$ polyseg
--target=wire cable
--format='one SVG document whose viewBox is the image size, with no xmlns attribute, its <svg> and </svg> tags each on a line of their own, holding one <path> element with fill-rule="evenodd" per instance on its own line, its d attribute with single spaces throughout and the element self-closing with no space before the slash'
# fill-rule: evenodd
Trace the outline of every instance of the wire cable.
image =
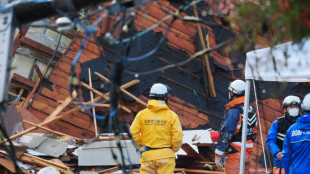
<svg viewBox="0 0 310 174">
<path fill-rule="evenodd" d="M 257 95 L 256 93 L 255 80 L 253 80 L 254 92 L 255 96 L 256 106 L 259 120 L 258 118 L 259 123 L 260 133 L 260 134 L 262 145 L 264 160 L 265 167 L 266 171 L 267 174 L 268 172 L 266 158 L 264 146 L 265 143 L 264 142 L 262 134 L 262 131 L 260 119 L 261 118 L 260 115 L 258 104 Z"/>
<path fill-rule="evenodd" d="M 185 6 L 177 11 L 172 15 L 173 14 L 168 15 L 152 26 L 145 30 L 141 32 L 140 32 L 133 36 L 129 38 L 121 39 L 123 40 L 119 41 L 115 39 L 112 41 L 116 44 L 120 44 L 122 42 L 127 43 L 125 42 L 130 42 L 132 39 L 132 41 L 138 38 L 151 31 L 155 28 L 161 25 L 162 23 L 171 18 L 175 15 L 177 15 L 177 17 L 180 13 L 180 11 L 183 11 L 187 9 L 195 4 L 196 4 L 202 1 L 203 0 L 197 0 L 195 1 L 194 1 Z"/>
<path fill-rule="evenodd" d="M 186 60 L 175 64 L 166 65 L 166 66 L 159 68 L 144 72 L 136 72 L 125 70 L 124 72 L 128 74 L 133 75 L 136 77 L 138 77 L 142 75 L 146 75 L 151 74 L 165 70 L 171 68 L 179 67 L 184 65 L 188 63 L 194 59 L 213 50 L 217 49 L 227 44 L 233 40 L 233 38 L 231 38 L 213 47 L 204 49 L 200 51 L 197 52 Z"/>
<path fill-rule="evenodd" d="M 5 10 L 11 8 L 15 7 L 17 5 L 29 3 L 49 3 L 52 1 L 48 0 L 15 0 L 11 2 L 10 3 L 3 6 L 0 6 L 0 12 Z"/>
<path fill-rule="evenodd" d="M 4 114 L 6 110 L 4 103 L 0 103 L 0 115 L 1 119 L 0 128 L 0 134 L 4 141 L 6 139 L 9 144 L 7 146 L 5 142 L 2 142 L 2 146 L 3 146 L 5 150 L 8 154 L 14 165 L 15 171 L 16 173 L 20 174 L 24 174 L 18 166 L 17 163 L 17 161 L 15 149 L 11 140 L 8 135 L 6 130 L 3 126 L 5 122 L 4 121 L 2 113 L 3 114 Z"/>
</svg>

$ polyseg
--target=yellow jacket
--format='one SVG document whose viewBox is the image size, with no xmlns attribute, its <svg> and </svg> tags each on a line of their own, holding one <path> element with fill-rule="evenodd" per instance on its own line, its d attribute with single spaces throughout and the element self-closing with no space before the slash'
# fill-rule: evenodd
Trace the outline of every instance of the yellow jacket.
<svg viewBox="0 0 310 174">
<path fill-rule="evenodd" d="M 180 148 L 182 144 L 183 134 L 181 125 L 177 115 L 175 112 L 171 111 L 164 101 L 158 100 L 148 100 L 147 108 L 139 112 L 135 118 L 130 128 L 132 136 L 138 147 L 147 146 L 153 148 L 170 147 L 172 148 L 166 148 L 146 151 L 142 153 L 142 159 L 149 160 L 153 160 L 163 158 L 171 157 L 175 157 L 174 152 L 177 152 Z"/>
</svg>

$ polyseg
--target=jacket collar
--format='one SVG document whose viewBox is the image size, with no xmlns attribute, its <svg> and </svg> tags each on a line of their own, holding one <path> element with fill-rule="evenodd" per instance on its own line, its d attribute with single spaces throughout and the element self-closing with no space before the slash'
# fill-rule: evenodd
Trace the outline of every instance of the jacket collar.
<svg viewBox="0 0 310 174">
<path fill-rule="evenodd" d="M 236 105 L 243 103 L 244 103 L 244 96 L 240 97 L 239 97 L 233 100 L 229 103 L 225 105 L 225 108 L 229 109 Z"/>
</svg>

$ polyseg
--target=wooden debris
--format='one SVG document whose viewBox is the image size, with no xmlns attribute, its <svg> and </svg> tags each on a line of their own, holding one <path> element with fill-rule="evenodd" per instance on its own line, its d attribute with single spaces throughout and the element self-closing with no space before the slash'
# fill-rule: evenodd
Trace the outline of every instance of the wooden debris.
<svg viewBox="0 0 310 174">
<path fill-rule="evenodd" d="M 72 170 L 71 172 L 70 169 L 70 168 L 61 164 L 60 164 L 47 160 L 34 156 L 25 153 L 18 159 L 21 161 L 32 164 L 47 167 L 53 167 L 59 171 L 64 174 L 73 174 Z"/>
<path fill-rule="evenodd" d="M 98 137 L 97 123 L 96 116 L 95 107 L 93 107 L 92 110 L 93 115 L 94 119 L 93 118 L 94 122 L 95 132 L 95 136 Z M 92 89 L 92 85 L 91 72 L 90 68 L 88 68 L 89 78 L 89 85 Z M 91 104 L 94 104 L 94 98 L 92 90 L 90 90 Z"/>
<path fill-rule="evenodd" d="M 124 88 L 120 87 L 120 91 L 129 96 L 141 104 L 145 106 L 147 106 L 147 104 L 143 101 L 132 94 L 126 90 Z M 109 82 L 109 79 L 100 74 L 101 73 L 95 72 L 94 74 L 96 75 L 104 81 Z"/>
<path fill-rule="evenodd" d="M 92 91 L 98 95 L 108 100 L 110 100 L 108 96 L 107 98 L 107 95 L 102 93 L 99 91 L 91 87 L 85 83 L 84 82 L 80 82 L 80 84 L 91 91 Z M 119 105 L 118 107 L 124 110 L 129 113 L 133 112 L 132 111 L 126 107 L 120 104 Z"/>
<path fill-rule="evenodd" d="M 24 89 L 29 90 L 29 91 L 33 89 L 35 85 L 36 84 L 32 81 L 18 74 L 14 73 L 11 78 L 11 81 L 10 82 L 12 86 L 14 86 Z"/>
<path fill-rule="evenodd" d="M 57 117 L 57 116 L 72 100 L 73 99 L 69 96 L 65 101 L 64 103 L 63 103 L 54 110 L 43 122 L 38 125 L 40 126 L 44 126 L 49 124 L 66 116 L 72 113 L 69 111 L 60 116 Z M 15 139 L 32 131 L 38 128 L 39 127 L 34 126 L 30 128 L 21 132 L 10 137 L 10 139 Z M 75 90 L 72 94 L 73 97 L 75 98 L 77 96 L 77 92 Z M 79 109 L 75 110 L 78 111 L 78 110 Z"/>
<path fill-rule="evenodd" d="M 210 66 L 209 59 L 207 54 L 204 54 L 203 57 L 203 64 L 205 65 L 207 72 L 208 78 L 206 79 L 204 79 L 206 84 L 207 79 L 208 81 L 210 93 L 211 98 L 212 97 L 216 97 L 216 92 L 214 86 L 214 82 L 213 77 Z M 206 49 L 205 41 L 204 40 L 202 30 L 200 23 L 197 23 L 198 32 L 202 48 L 202 49 Z M 193 5 L 194 11 L 194 15 L 199 18 L 199 17 L 196 4 Z M 210 48 L 209 38 L 209 34 L 207 34 L 206 37 L 207 44 L 207 48 Z"/>
<path fill-rule="evenodd" d="M 60 112 L 70 104 L 73 99 L 77 97 L 77 93 L 78 92 L 74 91 L 72 92 L 72 96 L 67 97 L 62 104 L 57 107 L 43 122 L 46 122 L 50 120 L 55 118 Z"/>
<path fill-rule="evenodd" d="M 107 169 L 99 171 L 99 174 L 105 174 L 113 172 L 120 170 L 121 169 L 117 166 L 115 167 L 114 167 Z"/>
<path fill-rule="evenodd" d="M 23 120 L 23 122 L 30 124 L 30 125 L 35 126 L 39 128 L 50 132 L 56 135 L 65 136 L 67 136 L 72 137 L 72 136 L 66 134 L 56 131 L 50 129 L 36 124 L 26 120 Z M 82 139 L 74 137 L 73 138 L 77 141 L 81 142 L 82 140 Z"/>
<path fill-rule="evenodd" d="M 196 160 L 204 161 L 208 161 L 207 160 L 193 149 L 189 144 L 185 143 L 183 144 L 182 144 L 181 148 L 189 155 L 190 155 L 194 156 Z"/>
</svg>

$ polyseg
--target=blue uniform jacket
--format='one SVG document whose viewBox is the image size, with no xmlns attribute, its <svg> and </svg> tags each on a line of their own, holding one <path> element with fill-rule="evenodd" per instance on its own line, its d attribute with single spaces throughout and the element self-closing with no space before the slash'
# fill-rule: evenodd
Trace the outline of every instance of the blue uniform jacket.
<svg viewBox="0 0 310 174">
<path fill-rule="evenodd" d="M 233 135 L 237 127 L 237 124 L 240 117 L 239 116 L 240 113 L 238 109 L 236 108 L 232 108 L 226 111 L 222 127 L 220 131 L 221 132 L 228 132 L 232 134 Z M 224 143 L 222 140 L 223 137 L 222 136 L 218 142 L 216 149 L 222 152 L 226 152 L 225 151 L 229 143 Z M 216 154 L 219 155 L 223 155 L 221 154 Z"/>
<path fill-rule="evenodd" d="M 278 127 L 278 120 L 275 120 L 272 124 L 269 130 L 266 140 L 266 145 L 271 154 L 272 154 L 273 158 L 273 163 L 274 167 L 281 168 L 283 168 L 282 163 L 282 161 L 278 159 L 277 158 L 276 156 L 278 152 L 282 151 L 281 150 L 276 143 L 277 139 Z M 291 123 L 285 119 L 286 123 L 290 126 L 291 126 Z"/>
<path fill-rule="evenodd" d="M 306 113 L 299 118 L 297 119 L 296 124 L 292 125 L 287 132 L 284 142 L 283 149 L 282 163 L 285 170 L 285 174 L 293 174 L 306 173 L 310 173 L 310 156 L 309 158 L 310 152 L 310 114 Z"/>
</svg>

